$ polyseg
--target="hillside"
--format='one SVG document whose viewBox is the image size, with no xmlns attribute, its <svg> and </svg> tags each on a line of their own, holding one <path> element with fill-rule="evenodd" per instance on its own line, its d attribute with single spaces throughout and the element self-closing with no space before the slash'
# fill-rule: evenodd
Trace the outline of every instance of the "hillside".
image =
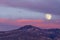
<svg viewBox="0 0 60 40">
<path fill-rule="evenodd" d="M 27 25 L 23 27 L 21 27 L 21 28 L 9 31 L 0 31 L 0 40 L 60 40 L 60 29 L 42 29 L 31 25 Z"/>
</svg>

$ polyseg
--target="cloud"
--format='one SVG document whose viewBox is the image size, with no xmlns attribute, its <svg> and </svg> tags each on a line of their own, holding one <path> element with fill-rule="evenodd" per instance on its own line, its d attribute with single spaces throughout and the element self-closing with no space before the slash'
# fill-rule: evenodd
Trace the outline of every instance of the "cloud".
<svg viewBox="0 0 60 40">
<path fill-rule="evenodd" d="M 38 11 L 48 13 L 60 15 L 60 1 L 58 0 L 10 0 L 7 2 L 7 6 L 8 5 L 16 7 L 23 7 L 27 8 Z"/>
<path fill-rule="evenodd" d="M 1 4 L 0 9 L 1 13 L 0 11 L 0 18 L 5 18 L 18 19 L 45 19 L 45 18 L 44 14 L 49 13 L 53 15 L 53 17 L 51 18 L 56 19 L 60 19 L 60 14 L 59 16 L 60 12 L 60 8 L 59 4 L 60 6 L 60 1 L 58 0 L 3 0 L 5 1 L 0 0 L 1 3 L 0 4 Z M 3 3 L 4 6 L 2 6 Z M 40 12 L 35 12 L 38 11 Z M 15 8 L 14 9 L 14 7 L 15 7 Z M 17 7 L 17 8 L 16 9 L 16 7 Z M 25 9 L 24 10 L 24 8 L 25 8 Z M 26 10 L 26 8 L 27 8 L 27 9 Z M 34 11 L 31 11 L 32 10 Z M 58 15 L 55 15 L 56 14 Z"/>
<path fill-rule="evenodd" d="M 5 18 L 18 19 L 43 19 L 44 18 L 44 14 L 39 12 L 32 11 L 27 9 L 19 8 L 8 7 L 4 6 L 0 6 L 0 18 Z"/>
<path fill-rule="evenodd" d="M 45 13 L 41 12 L 38 12 L 30 10 L 26 8 L 17 8 L 6 6 L 2 6 L 1 4 L 0 9 L 0 18 L 4 18 L 13 19 L 43 19 L 41 20 L 45 19 Z M 52 19 L 59 19 L 60 16 L 54 15 L 52 15 Z"/>
</svg>

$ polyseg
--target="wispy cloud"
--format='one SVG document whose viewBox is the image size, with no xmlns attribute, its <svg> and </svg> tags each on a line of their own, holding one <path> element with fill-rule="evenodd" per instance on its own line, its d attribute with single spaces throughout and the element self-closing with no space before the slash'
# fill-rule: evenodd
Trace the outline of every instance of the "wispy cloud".
<svg viewBox="0 0 60 40">
<path fill-rule="evenodd" d="M 4 18 L 13 19 L 45 19 L 45 13 L 43 12 L 38 12 L 34 11 L 24 8 L 17 8 L 5 6 L 2 6 L 1 4 L 0 9 L 0 18 Z M 53 16 L 52 19 L 59 19 L 60 16 L 52 15 Z"/>
</svg>

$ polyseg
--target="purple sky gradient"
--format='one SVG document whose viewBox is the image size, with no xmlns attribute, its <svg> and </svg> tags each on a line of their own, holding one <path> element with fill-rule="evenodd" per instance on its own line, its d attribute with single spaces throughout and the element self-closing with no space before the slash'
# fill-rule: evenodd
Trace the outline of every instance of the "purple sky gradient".
<svg viewBox="0 0 60 40">
<path fill-rule="evenodd" d="M 6 30 L 7 29 L 7 30 L 10 30 L 10 29 L 20 28 L 15 26 L 10 26 L 11 23 L 12 25 L 20 25 L 21 26 L 21 25 L 32 24 L 33 25 L 39 26 L 43 28 L 60 28 L 60 0 L 0 0 L 0 23 L 4 23 L 4 24 L 0 24 L 0 28 L 1 30 Z M 48 13 L 52 14 L 53 17 L 52 18 L 51 20 L 48 21 L 48 20 L 45 20 L 45 14 Z M 43 20 L 43 22 L 37 20 Z M 9 19 L 8 21 L 4 19 Z M 18 20 L 18 22 L 16 23 L 16 20 Z M 35 21 L 36 21 L 36 24 L 35 24 Z M 15 20 L 15 22 L 13 20 Z M 3 25 L 2 27 L 1 25 Z M 13 19 L 13 20 L 10 19 Z M 26 19 L 28 19 L 26 20 Z M 30 19 L 32 19 L 30 20 Z M 36 20 L 34 21 L 34 20 Z M 29 21 L 27 22 L 27 21 Z M 22 21 L 23 20 L 23 21 Z M 32 21 L 31 20 L 32 20 Z M 31 22 L 30 22 L 31 21 Z M 15 23 L 16 23 L 16 24 Z M 21 25 L 20 25 L 21 24 Z M 53 27 L 52 27 L 53 26 Z"/>
</svg>

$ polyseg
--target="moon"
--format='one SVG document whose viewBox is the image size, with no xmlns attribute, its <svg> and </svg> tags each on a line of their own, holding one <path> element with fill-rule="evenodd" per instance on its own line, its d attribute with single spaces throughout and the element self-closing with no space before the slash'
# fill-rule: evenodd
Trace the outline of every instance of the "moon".
<svg viewBox="0 0 60 40">
<path fill-rule="evenodd" d="M 52 19 L 52 15 L 50 14 L 45 14 L 45 18 L 48 20 L 51 20 Z"/>
</svg>

